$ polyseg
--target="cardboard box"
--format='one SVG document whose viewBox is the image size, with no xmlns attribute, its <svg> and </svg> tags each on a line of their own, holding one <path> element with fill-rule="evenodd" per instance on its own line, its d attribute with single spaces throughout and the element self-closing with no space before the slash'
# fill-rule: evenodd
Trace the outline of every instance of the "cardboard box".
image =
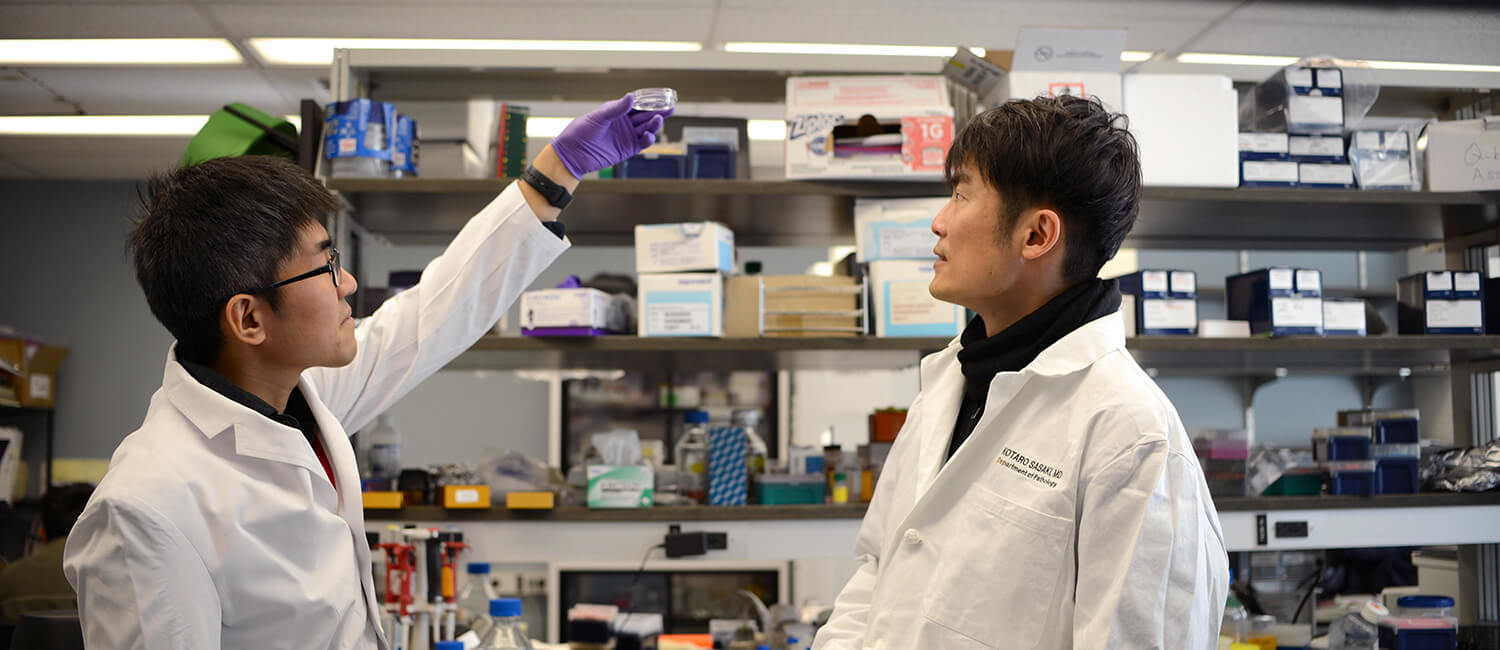
<svg viewBox="0 0 1500 650">
<path fill-rule="evenodd" d="M 1355 188 L 1355 180 L 1352 166 L 1348 164 L 1304 163 L 1298 163 L 1298 185 L 1302 187 L 1345 188 Z"/>
<path fill-rule="evenodd" d="M 39 342 L 15 338 L 0 339 L 0 403 L 12 403 L 19 406 L 35 408 L 53 408 L 56 398 L 56 374 L 69 352 L 67 348 L 45 345 Z"/>
<path fill-rule="evenodd" d="M 1341 299 L 1337 300 L 1325 298 L 1323 302 L 1323 323 L 1324 334 L 1328 336 L 1367 336 L 1367 331 L 1366 309 L 1364 300 L 1356 299 Z"/>
<path fill-rule="evenodd" d="M 1244 160 L 1240 163 L 1241 169 L 1241 187 L 1296 187 L 1300 178 L 1299 163 L 1288 161 L 1254 160 Z"/>
<path fill-rule="evenodd" d="M 1294 135 L 1288 137 L 1288 152 L 1291 158 L 1299 162 L 1328 163 L 1341 163 L 1345 161 L 1344 142 L 1342 136 L 1322 135 Z"/>
<path fill-rule="evenodd" d="M 724 333 L 723 313 L 724 309 L 724 275 L 716 273 L 673 273 L 641 274 L 638 279 L 638 332 L 641 337 L 722 337 Z"/>
<path fill-rule="evenodd" d="M 586 467 L 587 481 L 587 506 L 591 508 L 635 508 L 652 507 L 654 500 L 654 472 L 650 466 L 644 465 L 616 466 L 612 465 L 590 465 Z"/>
<path fill-rule="evenodd" d="M 965 325 L 963 308 L 932 297 L 929 287 L 934 275 L 932 261 L 886 260 L 872 262 L 868 264 L 867 284 L 871 298 L 867 304 L 872 305 L 875 336 L 883 337 L 935 337 L 958 336 Z"/>
<path fill-rule="evenodd" d="M 1337 68 L 1298 66 L 1293 65 L 1279 70 L 1254 88 L 1254 122 L 1256 130 L 1314 135 L 1342 135 L 1344 123 L 1344 108 L 1341 70 Z"/>
<path fill-rule="evenodd" d="M 510 492 L 506 494 L 506 508 L 510 510 L 551 510 L 555 508 L 555 494 L 551 492 L 539 491 L 537 492 Z"/>
<path fill-rule="evenodd" d="M 1280 161 L 1287 160 L 1290 154 L 1288 133 L 1241 132 L 1238 135 L 1239 154 L 1242 161 L 1251 160 L 1275 160 Z"/>
<path fill-rule="evenodd" d="M 1425 166 L 1428 189 L 1432 191 L 1480 191 L 1500 189 L 1500 116 L 1488 116 L 1481 119 L 1431 123 L 1426 130 Z"/>
<path fill-rule="evenodd" d="M 635 226 L 634 237 L 637 273 L 664 273 L 669 272 L 718 271 L 728 274 L 735 273 L 734 234 L 727 226 L 716 222 L 689 222 L 685 223 L 642 225 Z"/>
<path fill-rule="evenodd" d="M 947 197 L 929 198 L 875 199 L 855 199 L 856 261 L 861 263 L 878 260 L 934 260 L 937 256 L 932 252 L 939 238 L 932 230 L 932 222 L 948 201 Z"/>
<path fill-rule="evenodd" d="M 1249 321 L 1252 334 L 1273 336 L 1312 335 L 1319 336 L 1323 334 L 1323 306 L 1320 271 L 1312 269 L 1278 267 L 1258 270 L 1232 276 L 1226 279 L 1226 312 L 1229 319 Z"/>
<path fill-rule="evenodd" d="M 1138 142 L 1143 184 L 1149 186 L 1196 187 L 1235 187 L 1239 185 L 1238 99 L 1230 78 L 1222 75 L 1166 74 L 1130 74 L 1123 78 L 1123 100 L 1131 132 Z"/>
<path fill-rule="evenodd" d="M 1125 45 L 1126 30 L 1021 28 L 1010 72 L 998 91 L 1007 99 L 1032 99 L 1040 96 L 1053 97 L 1068 95 L 1097 98 L 1109 110 L 1119 112 L 1125 108 L 1120 71 L 1120 57 Z M 996 105 L 998 98 L 980 98 L 987 105 Z"/>
<path fill-rule="evenodd" d="M 532 336 L 594 336 L 612 333 L 629 333 L 632 306 L 628 298 L 611 295 L 597 289 L 577 287 L 529 291 L 523 294 L 520 303 L 520 315 L 522 334 Z"/>
<path fill-rule="evenodd" d="M 1478 272 L 1435 271 L 1411 275 L 1400 279 L 1397 288 L 1398 310 L 1398 330 L 1400 334 L 1482 334 L 1484 330 L 1484 307 L 1482 277 Z"/>
<path fill-rule="evenodd" d="M 1134 296 L 1136 329 L 1141 335 L 1193 335 L 1197 334 L 1198 318 L 1196 294 L 1196 275 L 1193 271 L 1144 270 L 1117 278 L 1121 292 Z"/>
<path fill-rule="evenodd" d="M 844 179 L 941 180 L 946 156 L 954 134 L 953 110 L 949 101 L 947 81 L 942 76 L 861 76 L 853 77 L 788 77 L 786 99 L 787 138 L 784 145 L 785 174 L 788 179 Z"/>
<path fill-rule="evenodd" d="M 725 284 L 724 335 L 728 337 L 794 336 L 860 336 L 866 331 L 864 313 L 859 303 L 860 287 L 852 277 L 800 275 L 780 276 L 746 275 L 727 278 Z"/>
<path fill-rule="evenodd" d="M 388 510 L 401 509 L 404 504 L 404 493 L 399 491 L 367 491 L 362 493 L 363 510 Z"/>
</svg>

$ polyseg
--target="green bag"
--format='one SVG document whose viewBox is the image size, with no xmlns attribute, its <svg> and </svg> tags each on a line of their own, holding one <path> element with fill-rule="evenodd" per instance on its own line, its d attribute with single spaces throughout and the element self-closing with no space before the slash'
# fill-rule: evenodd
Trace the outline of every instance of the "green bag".
<svg viewBox="0 0 1500 650">
<path fill-rule="evenodd" d="M 248 155 L 271 155 L 297 160 L 298 144 L 296 127 L 286 120 L 272 116 L 242 103 L 233 103 L 214 113 L 188 145 L 182 160 L 184 167 L 215 158 Z"/>
</svg>

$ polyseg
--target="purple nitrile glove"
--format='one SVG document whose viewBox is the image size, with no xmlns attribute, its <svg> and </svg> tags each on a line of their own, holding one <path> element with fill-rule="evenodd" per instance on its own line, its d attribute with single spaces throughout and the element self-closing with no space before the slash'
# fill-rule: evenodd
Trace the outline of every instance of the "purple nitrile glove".
<svg viewBox="0 0 1500 650">
<path fill-rule="evenodd" d="M 674 110 L 654 112 L 632 110 L 633 94 L 628 93 L 618 100 L 606 103 L 599 108 L 572 121 L 551 143 L 554 151 L 565 167 L 577 178 L 621 162 L 655 143 L 657 134 L 663 125 L 665 117 L 670 116 Z"/>
</svg>

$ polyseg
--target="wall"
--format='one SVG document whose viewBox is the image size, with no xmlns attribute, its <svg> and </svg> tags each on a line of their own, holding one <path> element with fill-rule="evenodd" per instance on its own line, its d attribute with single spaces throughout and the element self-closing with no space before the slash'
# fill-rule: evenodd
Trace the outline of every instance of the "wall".
<svg viewBox="0 0 1500 650">
<path fill-rule="evenodd" d="M 13 326 L 23 333 L 71 348 L 59 374 L 55 451 L 56 457 L 108 457 L 121 439 L 139 425 L 151 395 L 159 385 L 171 337 L 152 316 L 135 281 L 125 242 L 135 201 L 134 183 L 124 182 L 0 181 L 0 260 L 4 260 L 6 272 L 0 275 L 0 324 Z"/>
</svg>

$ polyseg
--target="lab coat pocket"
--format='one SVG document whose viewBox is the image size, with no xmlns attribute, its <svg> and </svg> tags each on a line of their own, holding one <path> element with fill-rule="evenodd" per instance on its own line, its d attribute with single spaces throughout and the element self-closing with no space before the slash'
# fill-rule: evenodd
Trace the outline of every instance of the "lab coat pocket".
<svg viewBox="0 0 1500 650">
<path fill-rule="evenodd" d="M 948 542 L 940 552 L 925 613 L 928 620 L 989 648 L 1032 648 L 1039 642 L 1052 609 L 1063 561 L 1070 555 L 1073 521 L 1036 511 L 976 484 L 957 503 L 951 514 L 954 526 Z"/>
</svg>

